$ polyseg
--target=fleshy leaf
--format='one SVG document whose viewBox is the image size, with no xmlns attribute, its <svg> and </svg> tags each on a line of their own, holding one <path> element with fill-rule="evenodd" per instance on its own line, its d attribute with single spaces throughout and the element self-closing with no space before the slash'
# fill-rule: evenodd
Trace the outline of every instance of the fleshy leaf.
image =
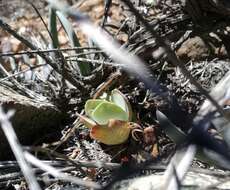
<svg viewBox="0 0 230 190">
<path fill-rule="evenodd" d="M 156 110 L 157 121 L 158 120 L 160 124 L 160 126 L 170 138 L 170 139 L 174 141 L 177 145 L 183 143 L 185 141 L 186 137 L 187 137 L 185 133 L 172 123 L 163 113 L 158 110 Z"/>
<path fill-rule="evenodd" d="M 124 110 L 128 115 L 128 120 L 131 121 L 132 117 L 132 111 L 131 106 L 128 100 L 125 96 L 125 95 L 121 93 L 118 89 L 114 89 L 111 93 L 111 101 L 113 102 Z"/>
<path fill-rule="evenodd" d="M 92 138 L 101 142 L 107 145 L 115 145 L 123 143 L 128 139 L 130 133 L 131 127 L 130 123 L 126 121 L 122 121 L 113 119 L 110 119 L 107 126 L 96 126 L 92 128 L 90 134 L 91 138 Z"/>
<path fill-rule="evenodd" d="M 81 47 L 81 45 L 77 36 L 72 25 L 68 19 L 67 18 L 65 14 L 62 14 L 64 13 L 60 11 L 56 11 L 56 13 L 65 31 L 66 32 L 69 39 L 70 43 L 72 47 Z M 91 72 L 92 67 L 91 63 L 83 62 L 76 62 L 77 66 L 79 69 L 81 75 L 86 76 L 90 74 Z M 76 53 L 83 53 L 83 51 L 79 49 Z M 84 58 L 86 58 L 84 54 L 83 57 Z"/>
<path fill-rule="evenodd" d="M 83 116 L 77 113 L 78 117 L 79 117 L 81 122 L 83 123 L 85 127 L 90 128 L 97 126 L 97 123 L 95 122 L 91 119 L 85 116 Z"/>
<path fill-rule="evenodd" d="M 95 99 L 91 99 L 87 101 L 85 105 L 85 109 L 86 115 L 91 116 L 89 117 L 93 117 L 91 115 L 92 113 L 95 109 L 100 103 L 105 102 L 105 100 Z"/>
<path fill-rule="evenodd" d="M 108 124 L 109 120 L 111 119 L 115 119 L 124 121 L 128 121 L 128 114 L 120 107 L 115 104 L 110 102 L 105 101 L 101 103 L 94 109 L 94 110 L 91 114 L 93 120 L 100 125 L 104 125 Z"/>
<path fill-rule="evenodd" d="M 49 29 L 52 36 L 52 48 L 58 48 L 59 46 L 58 36 L 57 25 L 56 14 L 56 10 L 52 8 L 50 8 L 49 11 Z"/>
</svg>

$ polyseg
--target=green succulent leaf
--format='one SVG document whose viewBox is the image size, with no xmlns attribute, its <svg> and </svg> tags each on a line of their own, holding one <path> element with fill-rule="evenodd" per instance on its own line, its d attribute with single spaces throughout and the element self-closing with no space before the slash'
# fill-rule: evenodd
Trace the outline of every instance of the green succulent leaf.
<svg viewBox="0 0 230 190">
<path fill-rule="evenodd" d="M 177 145 L 183 143 L 185 140 L 187 136 L 186 135 L 183 131 L 182 131 L 167 118 L 163 113 L 158 110 L 156 112 L 157 120 L 159 121 L 160 125 L 160 126 L 170 138 L 170 139 L 174 141 Z"/>
<path fill-rule="evenodd" d="M 92 113 L 96 108 L 98 105 L 104 102 L 109 102 L 104 100 L 98 99 L 90 99 L 89 101 L 88 99 L 85 105 L 85 109 L 86 115 L 87 115 L 92 118 Z"/>
<path fill-rule="evenodd" d="M 128 115 L 122 108 L 111 102 L 103 101 L 97 106 L 91 114 L 93 120 L 100 125 L 104 125 L 108 124 L 109 120 L 111 119 L 115 119 L 123 121 L 128 121 L 129 117 Z"/>
<path fill-rule="evenodd" d="M 128 100 L 125 96 L 125 95 L 121 93 L 118 89 L 114 89 L 111 93 L 111 97 L 110 98 L 111 102 L 115 103 L 115 104 L 123 109 L 128 115 L 128 120 L 131 121 L 132 117 L 132 111 L 131 106 Z"/>
<path fill-rule="evenodd" d="M 128 139 L 132 126 L 130 122 L 132 117 L 132 112 L 130 104 L 126 97 L 118 90 L 114 89 L 109 96 L 104 96 L 109 99 L 91 99 L 86 102 L 85 106 L 85 110 L 86 114 L 90 118 L 78 114 L 81 122 L 87 127 L 90 128 L 90 137 L 101 142 L 108 145 L 112 145 L 124 143 Z"/>
<path fill-rule="evenodd" d="M 56 11 L 56 13 L 65 31 L 66 32 L 72 47 L 81 47 L 79 40 L 77 36 L 71 23 L 70 22 L 67 18 L 65 14 L 59 11 Z M 86 76 L 90 74 L 91 73 L 92 65 L 90 63 L 84 62 L 81 62 L 77 63 L 77 64 L 81 75 Z M 79 50 L 79 51 L 75 53 L 83 53 L 82 50 Z M 83 56 L 83 58 L 86 58 L 84 55 Z"/>
<path fill-rule="evenodd" d="M 49 29 L 52 36 L 52 48 L 58 48 L 59 46 L 58 36 L 57 25 L 56 14 L 56 10 L 52 8 L 50 8 L 49 11 Z"/>
</svg>

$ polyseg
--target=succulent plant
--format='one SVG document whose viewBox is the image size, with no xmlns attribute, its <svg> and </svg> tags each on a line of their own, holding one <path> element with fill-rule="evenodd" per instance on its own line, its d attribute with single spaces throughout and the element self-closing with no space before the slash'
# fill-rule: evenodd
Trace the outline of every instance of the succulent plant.
<svg viewBox="0 0 230 190">
<path fill-rule="evenodd" d="M 86 116 L 79 115 L 81 121 L 84 125 L 90 129 L 90 137 L 103 143 L 109 145 L 114 145 L 124 143 L 128 138 L 131 131 L 133 127 L 134 122 L 131 122 L 132 118 L 132 110 L 130 104 L 125 95 L 121 93 L 117 88 L 111 91 L 110 95 L 107 94 L 106 98 L 102 99 L 89 99 L 85 104 L 85 110 Z"/>
</svg>

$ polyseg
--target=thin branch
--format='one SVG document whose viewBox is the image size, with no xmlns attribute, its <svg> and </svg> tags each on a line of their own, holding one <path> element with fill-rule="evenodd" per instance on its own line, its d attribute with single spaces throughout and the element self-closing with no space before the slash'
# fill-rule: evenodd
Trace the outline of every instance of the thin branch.
<svg viewBox="0 0 230 190">
<path fill-rule="evenodd" d="M 98 50 L 98 48 L 94 47 L 96 48 L 92 47 L 74 47 L 72 48 L 66 48 L 54 49 L 40 50 L 24 51 L 18 52 L 14 52 L 0 53 L 0 57 L 11 56 L 17 55 L 30 54 L 46 53 L 60 51 L 64 52 L 67 51 L 84 50 L 92 50 L 90 49 Z"/>
<path fill-rule="evenodd" d="M 23 153 L 23 150 L 16 135 L 12 125 L 9 121 L 10 117 L 13 115 L 13 111 L 9 111 L 9 112 L 5 114 L 3 111 L 2 107 L 0 107 L 0 119 L 1 127 L 6 137 L 15 156 L 16 160 L 17 160 L 22 171 L 28 184 L 29 188 L 29 189 L 34 190 L 41 190 L 41 189 L 37 181 L 36 182 L 36 177 L 35 177 L 31 167 L 26 160 Z"/>
<path fill-rule="evenodd" d="M 191 164 L 195 156 L 197 148 L 196 145 L 191 144 L 189 146 L 181 159 L 182 160 L 178 160 L 178 156 L 180 156 L 177 152 L 172 159 L 165 172 L 164 177 L 164 182 L 167 184 L 165 188 L 163 189 L 174 190 L 178 189 L 178 185 L 176 177 L 174 175 L 174 169 L 175 169 L 179 181 L 182 181 L 188 171 Z"/>
<path fill-rule="evenodd" d="M 42 95 L 39 94 L 29 89 L 22 84 L 20 83 L 15 79 L 11 77 L 10 77 L 12 84 L 15 85 L 16 88 L 20 90 L 22 90 L 20 91 L 26 94 L 31 98 L 36 99 L 42 101 L 46 100 L 47 98 Z M 0 64 L 0 70 L 8 77 L 10 76 L 9 72 Z"/>
<path fill-rule="evenodd" d="M 39 151 L 44 153 L 48 153 L 52 155 L 65 160 L 69 162 L 75 166 L 79 168 L 80 167 L 87 167 L 100 168 L 113 169 L 117 169 L 121 167 L 121 164 L 117 163 L 113 163 L 98 161 L 80 161 L 72 159 L 71 159 L 67 156 L 63 154 L 59 153 L 54 150 L 48 149 L 49 148 L 37 147 L 30 147 L 30 151 L 31 150 L 38 152 Z"/>
<path fill-rule="evenodd" d="M 36 7 L 32 2 L 28 1 L 28 2 L 33 8 L 41 20 L 43 24 L 51 39 L 53 40 L 53 37 L 46 24 L 43 18 L 42 17 L 42 16 Z"/>
<path fill-rule="evenodd" d="M 208 100 L 215 106 L 218 112 L 225 116 L 225 113 L 219 104 L 214 100 L 212 96 L 209 95 L 209 94 L 197 81 L 190 73 L 185 66 L 176 56 L 169 45 L 169 43 L 168 41 L 164 39 L 155 32 L 153 28 L 142 16 L 137 10 L 134 6 L 132 2 L 129 1 L 131 0 L 122 0 L 129 8 L 132 13 L 136 16 L 137 20 L 143 24 L 147 31 L 149 31 L 154 38 L 156 39 L 156 43 L 161 47 L 163 48 L 169 59 L 172 63 L 175 67 L 176 66 L 180 68 L 185 77 L 187 77 L 190 81 L 201 93 L 205 95 Z"/>
<path fill-rule="evenodd" d="M 119 66 L 120 65 L 116 63 L 116 64 L 112 62 L 108 62 L 101 60 L 94 60 L 83 58 L 71 58 L 69 59 L 68 57 L 67 61 L 72 61 L 87 62 L 91 62 L 97 64 L 101 64 L 112 65 L 110 66 L 114 65 L 112 66 L 117 65 Z"/>
<path fill-rule="evenodd" d="M 83 186 L 87 187 L 92 188 L 98 189 L 102 187 L 101 186 L 94 182 L 90 181 L 85 181 L 79 178 L 71 176 L 61 172 L 55 168 L 47 164 L 46 164 L 35 157 L 31 154 L 27 152 L 25 152 L 25 157 L 27 161 L 41 169 L 48 172 L 50 174 L 59 179 L 70 182 Z"/>
<path fill-rule="evenodd" d="M 36 65 L 29 67 L 31 68 L 25 69 L 23 70 L 8 76 L 4 78 L 0 79 L 0 83 L 11 78 L 15 77 L 19 75 L 27 72 L 35 69 L 43 66 L 48 65 L 45 63 L 43 64 Z"/>
<path fill-rule="evenodd" d="M 34 50 L 38 51 L 40 49 L 26 39 L 13 30 L 9 25 L 2 20 L 0 18 L 0 27 L 2 27 L 2 28 L 13 36 L 24 44 L 31 49 Z M 65 74 L 66 75 L 61 77 L 63 77 L 71 83 L 80 90 L 84 91 L 87 90 L 87 86 L 80 81 L 76 80 L 71 71 L 66 71 Z M 60 68 L 61 64 L 62 63 L 54 61 L 47 55 L 41 52 L 37 52 L 37 54 L 43 58 L 57 73 L 62 74 L 61 67 Z M 57 51 L 59 51 L 58 49 Z"/>
</svg>

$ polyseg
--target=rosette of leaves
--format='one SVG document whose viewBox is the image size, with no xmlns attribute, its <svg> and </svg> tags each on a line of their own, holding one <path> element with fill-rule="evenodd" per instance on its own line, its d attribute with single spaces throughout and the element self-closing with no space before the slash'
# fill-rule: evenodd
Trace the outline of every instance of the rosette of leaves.
<svg viewBox="0 0 230 190">
<path fill-rule="evenodd" d="M 98 141 L 107 145 L 115 145 L 123 143 L 127 140 L 132 129 L 134 123 L 131 122 L 132 116 L 132 110 L 129 102 L 125 96 L 119 90 L 115 89 L 104 99 L 90 99 L 86 102 L 85 106 L 85 110 L 86 116 L 79 115 L 81 121 L 84 125 L 90 129 L 90 137 Z"/>
</svg>

